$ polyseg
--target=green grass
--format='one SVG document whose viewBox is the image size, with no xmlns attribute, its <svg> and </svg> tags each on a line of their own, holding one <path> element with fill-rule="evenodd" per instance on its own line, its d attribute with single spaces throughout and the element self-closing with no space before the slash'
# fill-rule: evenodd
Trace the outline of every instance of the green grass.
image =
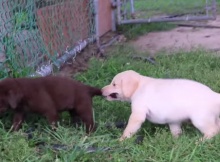
<svg viewBox="0 0 220 162">
<path fill-rule="evenodd" d="M 189 13 L 193 11 L 193 8 L 197 8 L 204 9 L 205 4 L 205 0 L 190 1 L 192 0 L 180 1 L 167 1 L 161 0 L 153 1 L 139 0 L 135 0 L 134 3 L 135 4 L 134 8 L 136 9 L 135 12 L 140 13 L 145 15 L 141 17 L 143 18 L 154 16 L 158 16 L 158 14 L 180 14 Z M 122 25 L 118 26 L 117 31 L 125 35 L 128 39 L 132 39 L 137 38 L 137 37 L 150 32 L 161 31 L 165 31 L 170 30 L 176 27 L 176 25 L 172 23 L 157 22 L 159 23 L 138 24 L 134 24 Z M 220 0 L 216 0 L 217 8 L 217 12 L 220 13 Z M 130 6 L 126 6 L 130 11 Z M 207 2 L 211 3 L 211 0 Z"/>
<path fill-rule="evenodd" d="M 176 27 L 176 25 L 175 24 L 167 23 L 152 23 L 148 24 L 134 24 L 118 26 L 118 32 L 119 32 L 125 35 L 126 37 L 126 38 L 130 39 L 134 39 L 141 35 L 146 34 L 150 32 L 163 31 L 167 31 L 172 29 Z"/>
<path fill-rule="evenodd" d="M 167 125 L 158 125 L 147 122 L 143 125 L 139 132 L 132 138 L 120 143 L 118 140 L 124 130 L 114 128 L 108 130 L 105 126 L 106 123 L 112 123 L 118 121 L 127 121 L 130 114 L 130 104 L 123 102 L 111 102 L 99 97 L 95 97 L 93 107 L 96 121 L 99 125 L 97 131 L 89 136 L 85 134 L 84 128 L 74 128 L 71 123 L 70 116 L 66 113 L 61 114 L 60 125 L 56 132 L 52 131 L 45 118 L 33 114 L 29 114 L 21 130 L 17 132 L 10 132 L 10 128 L 12 121 L 12 114 L 9 112 L 0 116 L 0 158 L 2 162 L 30 162 L 28 161 L 48 162 L 52 161 L 57 162 L 69 162 L 76 161 L 99 162 L 108 161 L 125 162 L 130 161 L 169 162 L 185 162 L 194 161 L 198 162 L 209 161 L 219 161 L 220 157 L 219 153 L 220 147 L 220 135 L 216 136 L 213 140 L 199 144 L 195 144 L 198 139 L 202 136 L 199 131 L 191 125 L 183 125 L 183 135 L 177 140 L 172 137 Z M 141 60 L 135 60 L 130 58 L 131 55 L 139 54 L 146 55 L 145 53 L 140 53 L 131 48 L 127 44 L 114 46 L 108 54 L 109 57 L 105 60 L 91 59 L 88 71 L 75 75 L 76 79 L 90 85 L 102 87 L 110 83 L 113 77 L 118 73 L 125 70 L 132 69 L 144 75 L 162 78 L 186 78 L 196 80 L 209 86 L 215 91 L 220 92 L 220 58 L 200 50 L 194 51 L 187 53 L 183 52 L 175 53 L 175 55 L 168 55 L 160 53 L 156 57 L 156 66 Z M 127 39 L 135 38 L 143 34 L 154 31 L 162 31 L 174 28 L 175 26 L 171 24 L 159 23 L 151 23 L 153 24 L 131 25 L 124 26 L 119 28 L 120 32 L 126 35 Z M 28 70 L 22 69 L 24 73 L 20 73 L 17 69 L 16 64 L 11 64 L 15 69 L 12 73 L 12 76 L 19 77 L 19 75 L 25 76 Z M 66 149 L 62 150 L 55 150 L 51 148 L 52 144 L 66 145 Z M 32 138 L 28 139 L 26 131 L 32 127 L 36 127 Z M 143 135 L 144 139 L 142 144 L 135 144 L 136 135 Z M 95 153 L 88 153 L 88 148 L 92 146 L 97 147 L 101 149 Z M 7 77 L 7 71 L 0 71 L 0 77 Z M 44 147 L 36 144 L 43 141 L 47 144 Z M 106 151 L 100 150 L 107 147 L 112 150 Z M 170 8 L 163 3 L 165 8 Z M 190 2 L 187 0 L 181 3 Z M 161 0 L 157 2 L 162 4 Z M 201 1 L 193 2 L 191 3 L 196 3 Z"/>
<path fill-rule="evenodd" d="M 202 12 L 202 15 L 205 15 L 206 10 L 205 12 L 206 1 L 204 0 L 198 0 L 194 1 L 190 0 L 183 0 L 185 1 L 177 0 L 176 1 L 170 0 L 165 1 L 163 0 L 156 0 L 158 1 L 152 0 L 147 0 L 149 1 L 143 0 L 134 0 L 134 7 L 137 19 L 138 18 L 146 18 L 171 15 L 191 14 L 192 15 L 198 14 L 198 12 Z M 122 8 L 127 10 L 128 12 L 130 9 L 130 5 L 129 0 Z M 212 4 L 212 0 L 208 0 L 210 1 L 207 1 L 208 6 L 211 6 Z M 218 0 L 216 0 L 217 4 L 217 7 L 219 7 L 220 1 Z"/>
<path fill-rule="evenodd" d="M 142 127 L 140 131 L 132 138 L 120 143 L 118 140 L 124 130 L 115 128 L 109 129 L 105 128 L 105 123 L 120 121 L 127 121 L 130 114 L 130 104 L 123 102 L 111 102 L 99 97 L 94 97 L 94 109 L 96 122 L 99 124 L 97 131 L 89 136 L 86 136 L 83 128 L 75 129 L 70 122 L 70 117 L 66 112 L 61 115 L 60 125 L 56 132 L 50 130 L 46 120 L 40 116 L 33 115 L 29 115 L 20 132 L 10 132 L 9 130 L 11 123 L 12 117 L 10 113 L 6 114 L 1 120 L 0 127 L 0 158 L 2 162 L 11 161 L 17 162 L 32 161 L 46 162 L 47 161 L 65 162 L 76 161 L 96 161 L 115 161 L 119 162 L 136 161 L 165 162 L 169 161 L 176 162 L 183 162 L 194 161 L 198 162 L 209 161 L 219 161 L 220 140 L 220 136 L 216 136 L 213 140 L 198 144 L 194 143 L 202 136 L 199 131 L 190 125 L 184 125 L 183 130 L 183 135 L 178 139 L 173 139 L 167 125 L 157 125 L 147 122 Z M 172 55 L 159 54 L 156 57 L 157 65 L 153 65 L 147 62 L 140 60 L 133 60 L 129 56 L 139 53 L 126 45 L 116 45 L 108 54 L 109 58 L 104 60 L 91 59 L 88 71 L 75 75 L 76 79 L 90 85 L 102 87 L 110 83 L 115 74 L 125 70 L 132 69 L 144 75 L 163 78 L 185 78 L 197 80 L 209 86 L 216 91 L 220 91 L 220 58 L 200 50 L 187 53 L 182 52 Z M 100 148 L 111 147 L 109 151 L 100 151 L 93 153 L 89 153 L 86 151 L 89 146 L 94 146 Z M 34 126 L 38 126 L 33 134 L 33 138 L 28 140 L 25 131 Z M 51 149 L 50 144 L 61 144 L 67 146 L 66 150 L 55 150 Z M 134 141 L 138 135 L 143 135 L 144 139 L 142 144 L 135 144 Z M 44 147 L 37 147 L 36 145 L 39 141 L 43 141 L 48 144 Z"/>
<path fill-rule="evenodd" d="M 202 0 L 193 1 L 189 0 L 179 1 L 169 1 L 157 0 L 156 2 L 152 0 L 150 1 L 139 0 L 135 1 L 135 6 L 134 6 L 139 12 L 144 11 L 145 16 L 149 17 L 152 16 L 163 14 L 169 14 L 167 15 L 178 14 L 191 13 L 196 11 L 200 11 L 200 10 L 204 11 L 204 8 L 206 4 L 206 1 Z"/>
</svg>

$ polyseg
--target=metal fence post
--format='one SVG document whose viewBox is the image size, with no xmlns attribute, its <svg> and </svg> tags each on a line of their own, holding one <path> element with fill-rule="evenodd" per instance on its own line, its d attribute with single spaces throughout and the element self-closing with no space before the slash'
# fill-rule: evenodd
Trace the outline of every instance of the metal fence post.
<svg viewBox="0 0 220 162">
<path fill-rule="evenodd" d="M 130 4 L 131 16 L 132 18 L 136 17 L 133 15 L 135 14 L 134 5 L 134 1 L 132 0 L 130 0 Z"/>
<path fill-rule="evenodd" d="M 112 16 L 112 31 L 116 31 L 116 22 L 115 15 L 116 17 L 116 12 L 115 12 L 117 7 L 116 2 L 115 0 L 111 0 L 112 13 L 111 18 Z"/>
<path fill-rule="evenodd" d="M 117 23 L 120 24 L 121 24 L 121 1 L 119 0 L 117 0 Z"/>
<path fill-rule="evenodd" d="M 94 12 L 95 16 L 94 14 L 95 18 L 95 34 L 97 46 L 100 47 L 99 32 L 99 16 L 98 18 L 99 8 L 98 10 L 99 7 L 98 2 L 99 4 L 98 0 L 95 0 L 93 1 L 94 5 Z"/>
<path fill-rule="evenodd" d="M 217 16 L 217 11 L 216 4 L 217 6 L 216 1 L 217 0 L 212 0 L 212 14 L 215 20 Z"/>
</svg>

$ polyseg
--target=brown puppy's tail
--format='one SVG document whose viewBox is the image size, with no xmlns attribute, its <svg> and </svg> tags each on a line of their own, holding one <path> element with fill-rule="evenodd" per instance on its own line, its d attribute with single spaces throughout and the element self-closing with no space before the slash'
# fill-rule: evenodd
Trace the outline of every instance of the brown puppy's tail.
<svg viewBox="0 0 220 162">
<path fill-rule="evenodd" d="M 88 86 L 89 92 L 89 93 L 92 97 L 95 96 L 102 96 L 102 92 L 100 88 L 99 88 Z"/>
</svg>

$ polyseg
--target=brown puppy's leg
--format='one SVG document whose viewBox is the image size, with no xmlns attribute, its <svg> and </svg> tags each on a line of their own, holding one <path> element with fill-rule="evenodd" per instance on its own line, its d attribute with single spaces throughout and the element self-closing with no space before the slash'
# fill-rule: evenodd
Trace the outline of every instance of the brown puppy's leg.
<svg viewBox="0 0 220 162">
<path fill-rule="evenodd" d="M 96 130 L 95 125 L 93 119 L 93 115 L 92 111 L 90 112 L 85 113 L 87 114 L 82 114 L 80 115 L 82 120 L 86 125 L 86 133 L 88 133 L 88 134 L 95 131 Z"/>
<path fill-rule="evenodd" d="M 76 110 L 77 113 L 83 122 L 85 123 L 86 127 L 86 133 L 89 133 L 95 131 L 95 128 L 93 116 L 92 104 L 88 103 L 90 102 L 86 102 L 82 104 L 77 107 Z"/>
<path fill-rule="evenodd" d="M 15 112 L 15 114 L 13 118 L 13 121 L 12 130 L 15 131 L 19 130 L 24 119 L 24 114 L 21 112 Z"/>
<path fill-rule="evenodd" d="M 69 110 L 70 116 L 71 114 L 72 121 L 76 126 L 81 123 L 81 119 L 80 118 L 76 112 L 74 108 L 73 110 Z"/>
<path fill-rule="evenodd" d="M 50 108 L 49 111 L 45 113 L 45 115 L 47 119 L 53 130 L 55 130 L 57 125 L 57 122 L 59 117 L 57 111 L 54 109 L 51 110 Z"/>
<path fill-rule="evenodd" d="M 52 101 L 51 97 L 47 94 L 40 96 L 42 97 L 41 101 L 45 101 L 47 102 L 42 102 L 39 108 L 40 111 L 41 109 L 41 114 L 43 114 L 47 119 L 52 128 L 52 129 L 56 129 L 58 118 L 59 118 L 57 110 L 55 105 L 54 104 L 53 99 Z"/>
</svg>

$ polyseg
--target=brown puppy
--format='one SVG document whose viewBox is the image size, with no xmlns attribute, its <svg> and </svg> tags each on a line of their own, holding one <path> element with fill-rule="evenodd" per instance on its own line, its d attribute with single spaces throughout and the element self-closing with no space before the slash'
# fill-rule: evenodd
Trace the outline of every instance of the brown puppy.
<svg viewBox="0 0 220 162">
<path fill-rule="evenodd" d="M 13 122 L 12 129 L 17 131 L 21 126 L 26 112 L 32 112 L 41 114 L 46 117 L 49 123 L 53 126 L 57 122 L 58 118 L 58 112 L 69 111 L 69 112 L 73 119 L 77 116 L 85 123 L 87 133 L 94 130 L 94 126 L 92 104 L 92 97 L 96 95 L 102 95 L 101 90 L 98 88 L 92 87 L 73 80 L 69 78 L 53 76 L 47 76 L 49 77 L 29 78 L 16 78 L 18 79 L 8 78 L 0 81 L 0 112 L 6 111 L 8 107 L 9 108 L 13 109 L 15 113 L 13 118 Z"/>
</svg>

